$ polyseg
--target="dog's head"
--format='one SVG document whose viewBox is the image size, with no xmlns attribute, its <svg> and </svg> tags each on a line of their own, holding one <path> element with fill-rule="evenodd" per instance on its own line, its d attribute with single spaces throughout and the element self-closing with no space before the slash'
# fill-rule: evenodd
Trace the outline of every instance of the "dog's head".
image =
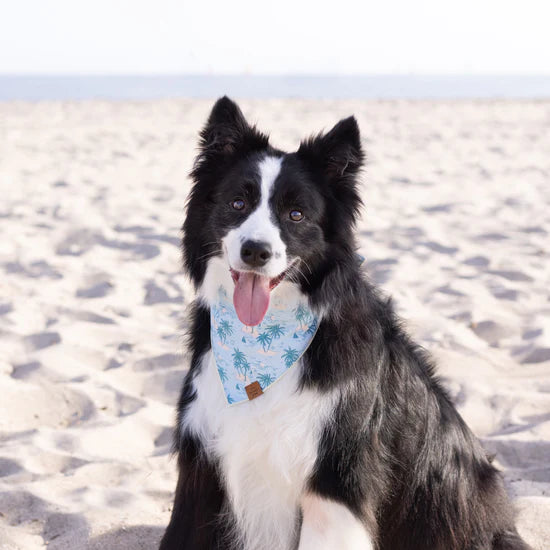
<svg viewBox="0 0 550 550">
<path fill-rule="evenodd" d="M 266 136 L 248 124 L 238 106 L 225 97 L 217 101 L 201 134 L 200 151 L 191 175 L 194 183 L 188 202 L 183 241 L 185 266 L 198 289 L 203 285 L 207 271 L 213 266 L 231 276 L 235 285 L 234 302 L 237 313 L 242 322 L 249 325 L 257 325 L 262 320 L 268 307 L 271 292 L 283 282 L 298 284 L 305 293 L 312 290 L 323 271 L 353 256 L 354 247 L 352 230 L 360 203 L 356 187 L 356 176 L 363 160 L 358 125 L 353 117 L 342 120 L 330 132 L 303 141 L 296 152 L 288 154 L 272 148 Z"/>
</svg>

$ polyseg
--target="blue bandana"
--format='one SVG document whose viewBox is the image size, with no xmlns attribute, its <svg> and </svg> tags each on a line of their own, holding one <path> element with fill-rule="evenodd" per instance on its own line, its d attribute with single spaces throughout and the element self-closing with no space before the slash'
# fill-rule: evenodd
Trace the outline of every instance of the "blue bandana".
<svg viewBox="0 0 550 550">
<path fill-rule="evenodd" d="M 256 398 L 270 387 L 294 366 L 309 346 L 317 330 L 318 321 L 309 307 L 306 299 L 289 298 L 274 292 L 267 313 L 259 325 L 252 327 L 244 325 L 238 318 L 229 292 L 221 285 L 218 290 L 216 303 L 211 307 L 211 344 L 218 372 L 228 404 L 236 404 Z"/>
</svg>

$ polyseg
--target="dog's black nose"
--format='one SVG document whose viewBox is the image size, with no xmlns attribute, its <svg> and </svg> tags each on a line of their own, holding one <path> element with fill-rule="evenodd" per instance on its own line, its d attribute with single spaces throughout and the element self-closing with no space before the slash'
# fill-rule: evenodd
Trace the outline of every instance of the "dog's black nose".
<svg viewBox="0 0 550 550">
<path fill-rule="evenodd" d="M 241 259 L 247 264 L 253 267 L 259 267 L 263 266 L 268 262 L 272 255 L 271 247 L 268 243 L 257 241 L 247 240 L 249 241 L 244 242 L 241 249 Z"/>
</svg>

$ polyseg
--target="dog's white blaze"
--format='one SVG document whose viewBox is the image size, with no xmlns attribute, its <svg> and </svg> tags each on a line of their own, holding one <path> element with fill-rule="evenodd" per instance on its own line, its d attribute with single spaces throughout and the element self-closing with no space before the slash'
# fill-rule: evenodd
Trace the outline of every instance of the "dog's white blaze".
<svg viewBox="0 0 550 550">
<path fill-rule="evenodd" d="M 191 432 L 201 440 L 208 455 L 218 461 L 236 524 L 234 535 L 245 550 L 290 550 L 299 538 L 299 514 L 306 483 L 313 471 L 318 455 L 319 442 L 324 426 L 331 421 L 342 390 L 322 393 L 311 389 L 299 390 L 299 383 L 302 366 L 298 363 L 258 399 L 228 407 L 212 353 L 208 351 L 203 358 L 200 372 L 193 381 L 196 398 L 190 405 L 180 427 L 183 432 Z M 265 267 L 266 273 L 274 278 L 287 268 L 286 249 L 278 228 L 273 222 L 269 199 L 282 162 L 280 158 L 266 157 L 259 164 L 261 180 L 261 200 L 255 211 L 238 227 L 230 231 L 223 240 L 224 257 L 214 257 L 209 260 L 204 279 L 198 291 L 199 298 L 209 306 L 216 301 L 218 286 L 233 287 L 229 266 L 238 269 L 243 267 L 240 256 L 242 242 L 248 239 L 266 241 L 272 246 L 273 256 Z M 284 280 L 271 292 L 276 293 L 300 293 L 299 286 Z"/>
<path fill-rule="evenodd" d="M 373 550 L 374 546 L 372 540 L 364 526 L 352 513 L 348 508 L 337 502 L 321 498 L 317 495 L 309 494 L 302 499 L 303 522 L 298 550 L 333 550 L 337 549 L 348 550 Z"/>
<path fill-rule="evenodd" d="M 317 458 L 319 441 L 323 427 L 330 420 L 340 395 L 339 391 L 322 393 L 312 390 L 297 390 L 302 365 L 297 365 L 258 399 L 232 406 L 227 406 L 213 356 L 209 351 L 203 358 L 201 371 L 193 381 L 197 394 L 183 420 L 182 431 L 188 430 L 200 438 L 210 456 L 215 456 L 220 462 L 223 478 L 236 520 L 238 537 L 246 550 L 289 550 L 298 537 L 298 522 L 300 503 L 305 483 L 312 472 Z"/>
<path fill-rule="evenodd" d="M 286 247 L 281 237 L 279 227 L 272 221 L 272 212 L 269 206 L 269 198 L 271 197 L 274 183 L 281 169 L 282 159 L 277 157 L 267 156 L 260 161 L 258 167 L 260 175 L 260 202 L 256 208 L 241 225 L 229 231 L 222 241 L 223 247 L 227 253 L 230 264 L 234 269 L 246 269 L 246 265 L 241 261 L 241 245 L 247 240 L 261 241 L 271 244 L 273 256 L 262 270 L 270 277 L 276 277 L 287 268 Z"/>
</svg>

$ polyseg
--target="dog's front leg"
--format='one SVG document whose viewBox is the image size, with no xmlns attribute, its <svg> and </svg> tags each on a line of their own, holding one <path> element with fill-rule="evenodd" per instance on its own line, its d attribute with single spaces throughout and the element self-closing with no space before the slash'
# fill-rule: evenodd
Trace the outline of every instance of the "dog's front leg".
<svg viewBox="0 0 550 550">
<path fill-rule="evenodd" d="M 302 497 L 302 525 L 298 550 L 332 550 L 336 549 L 347 550 L 374 550 L 372 539 L 363 523 L 344 504 L 310 493 Z"/>
<path fill-rule="evenodd" d="M 206 457 L 200 443 L 191 436 L 182 436 L 178 458 L 179 476 L 171 519 L 160 545 L 160 550 L 226 550 L 227 546 L 223 541 L 223 527 L 219 521 L 225 501 L 225 494 L 215 466 Z"/>
</svg>

